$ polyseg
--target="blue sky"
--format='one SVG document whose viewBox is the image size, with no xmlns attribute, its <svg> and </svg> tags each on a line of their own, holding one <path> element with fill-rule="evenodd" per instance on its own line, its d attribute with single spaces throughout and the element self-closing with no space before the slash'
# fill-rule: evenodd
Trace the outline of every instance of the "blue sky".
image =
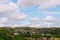
<svg viewBox="0 0 60 40">
<path fill-rule="evenodd" d="M 0 26 L 13 26 L 14 27 L 19 26 L 23 26 L 36 27 L 40 27 L 38 28 L 45 27 L 60 27 L 60 0 L 1 0 L 0 3 Z"/>
</svg>

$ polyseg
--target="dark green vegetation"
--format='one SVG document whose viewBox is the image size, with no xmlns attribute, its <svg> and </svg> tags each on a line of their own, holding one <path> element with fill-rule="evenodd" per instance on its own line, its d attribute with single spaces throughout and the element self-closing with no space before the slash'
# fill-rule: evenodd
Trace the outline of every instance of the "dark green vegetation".
<svg viewBox="0 0 60 40">
<path fill-rule="evenodd" d="M 1 27 L 0 30 L 0 40 L 34 40 L 35 37 L 35 40 L 38 40 L 36 39 L 44 37 L 49 38 L 60 38 L 60 28 L 35 28 L 23 27 L 17 27 L 13 28 L 5 27 Z"/>
</svg>

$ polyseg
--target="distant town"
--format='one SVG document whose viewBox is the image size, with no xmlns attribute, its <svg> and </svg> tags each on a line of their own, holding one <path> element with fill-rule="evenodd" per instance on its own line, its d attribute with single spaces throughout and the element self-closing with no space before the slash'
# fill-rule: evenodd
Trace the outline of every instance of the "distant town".
<svg viewBox="0 0 60 40">
<path fill-rule="evenodd" d="M 0 27 L 0 40 L 60 40 L 60 28 L 37 28 L 25 27 L 16 27 L 12 28 L 8 27 Z"/>
</svg>

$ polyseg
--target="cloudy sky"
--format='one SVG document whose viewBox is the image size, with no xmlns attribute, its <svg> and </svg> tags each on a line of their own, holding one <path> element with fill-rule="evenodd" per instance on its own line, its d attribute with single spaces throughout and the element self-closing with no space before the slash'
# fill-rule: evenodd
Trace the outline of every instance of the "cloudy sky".
<svg viewBox="0 0 60 40">
<path fill-rule="evenodd" d="M 23 26 L 36 27 L 40 27 L 38 28 L 45 27 L 60 27 L 60 0 L 0 0 L 0 26 L 14 26 L 12 27 L 19 26 Z"/>
</svg>

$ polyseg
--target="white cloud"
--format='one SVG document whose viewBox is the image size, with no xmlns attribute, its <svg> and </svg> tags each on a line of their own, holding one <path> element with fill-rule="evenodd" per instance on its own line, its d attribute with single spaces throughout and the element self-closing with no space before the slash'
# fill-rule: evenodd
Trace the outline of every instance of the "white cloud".
<svg viewBox="0 0 60 40">
<path fill-rule="evenodd" d="M 22 25 L 16 24 L 14 24 L 13 27 L 20 27 Z"/>
<path fill-rule="evenodd" d="M 13 0 L 0 0 L 0 4 L 5 4 L 10 2 L 11 1 Z"/>
<path fill-rule="evenodd" d="M 0 23 L 7 23 L 8 22 L 8 18 L 7 17 L 3 17 L 1 18 L 0 19 Z"/>
<path fill-rule="evenodd" d="M 30 19 L 30 21 L 28 23 L 25 23 L 25 25 L 23 26 L 36 27 L 37 28 L 38 27 L 38 28 L 49 28 L 49 27 L 54 27 L 57 26 L 58 24 L 55 23 L 59 23 L 57 22 L 56 18 L 52 17 L 52 16 L 46 16 L 43 20 L 37 17 L 33 17 L 32 19 Z M 38 19 L 38 20 L 37 20 Z M 37 21 L 37 22 L 36 21 Z M 56 25 L 55 24 L 56 24 Z"/>
<path fill-rule="evenodd" d="M 20 6 L 22 6 L 24 8 L 29 7 L 31 7 L 37 4 L 33 1 L 37 1 L 35 0 L 18 0 L 17 4 Z"/>
<path fill-rule="evenodd" d="M 22 25 L 24 26 L 33 27 L 37 27 L 40 22 L 40 18 L 38 17 L 33 17 L 29 20 L 30 21 Z"/>
<path fill-rule="evenodd" d="M 9 3 L 0 5 L 0 16 L 6 16 L 18 19 L 22 19 L 26 18 L 26 15 L 24 13 L 20 12 L 20 11 L 16 3 L 10 2 Z"/>
<path fill-rule="evenodd" d="M 11 14 L 17 11 L 18 11 L 18 7 L 15 3 L 11 2 L 7 3 L 9 4 L 4 4 L 0 5 L 0 14 L 3 15 L 4 13 L 4 17 L 6 14 L 6 16 Z"/>
<path fill-rule="evenodd" d="M 29 20 L 33 22 L 35 21 L 39 21 L 41 19 L 38 17 L 34 17 Z"/>
<path fill-rule="evenodd" d="M 37 27 L 39 23 L 40 19 L 39 17 L 33 17 L 29 20 L 30 21 L 20 26 L 24 26 L 33 27 Z"/>
<path fill-rule="evenodd" d="M 47 9 L 51 7 L 53 7 L 60 4 L 60 0 L 18 0 L 17 4 L 12 2 L 11 0 L 0 0 L 0 14 L 1 18 L 0 19 L 0 23 L 2 26 L 7 25 L 12 26 L 10 25 L 14 25 L 14 27 L 17 26 L 21 26 L 19 25 L 18 25 L 20 21 L 24 20 L 25 18 L 26 20 L 26 14 L 22 13 L 19 8 L 18 5 L 26 8 L 27 7 L 31 7 L 37 5 L 39 5 L 39 10 L 43 10 Z M 46 16 L 43 20 L 42 22 L 41 19 L 37 17 L 34 17 L 29 20 L 30 23 L 25 23 L 24 27 L 26 25 L 33 27 L 46 26 L 44 27 L 48 26 L 46 27 L 51 26 L 55 26 L 53 25 L 57 23 L 55 22 L 56 20 L 54 17 L 50 16 Z M 60 14 L 60 12 L 43 12 L 49 14 L 55 13 L 53 14 L 58 14 L 56 13 Z M 41 24 L 40 22 L 41 20 Z M 5 25 L 5 23 L 6 23 L 6 24 Z"/>
<path fill-rule="evenodd" d="M 45 4 L 40 5 L 40 10 L 43 10 L 56 6 L 60 4 L 60 0 L 51 0 L 44 3 Z"/>
<path fill-rule="evenodd" d="M 4 27 L 6 25 L 0 24 L 0 27 Z"/>
<path fill-rule="evenodd" d="M 23 13 L 18 13 L 10 15 L 10 18 L 14 20 L 22 20 L 26 19 L 26 15 Z"/>
<path fill-rule="evenodd" d="M 48 28 L 55 27 L 54 23 L 47 22 L 43 22 L 38 26 L 42 28 L 43 27 L 44 28 Z"/>
<path fill-rule="evenodd" d="M 56 19 L 54 17 L 50 16 L 46 16 L 44 19 L 44 21 L 49 22 L 55 22 Z"/>
<path fill-rule="evenodd" d="M 3 1 L 0 3 L 0 17 L 4 17 L 4 18 L 1 18 L 1 25 L 3 22 L 7 22 L 5 25 L 12 25 L 17 23 L 18 25 L 19 21 L 26 19 L 26 14 L 23 13 L 22 12 L 20 12 L 19 8 L 16 3 L 13 3 L 12 1 L 9 1 L 9 0 L 0 0 L 0 1 Z M 6 2 L 6 4 L 3 3 Z M 7 1 L 9 1 L 8 3 Z M 5 17 L 7 17 L 6 19 Z M 7 18 L 9 18 L 7 19 Z M 9 19 L 9 20 L 8 20 Z M 7 21 L 8 21 L 8 22 Z"/>
<path fill-rule="evenodd" d="M 17 4 L 23 7 L 31 7 L 37 5 L 41 6 L 39 8 L 39 10 L 45 10 L 45 9 L 53 7 L 60 4 L 60 0 L 18 0 Z"/>
<path fill-rule="evenodd" d="M 46 12 L 42 12 L 40 13 L 49 14 L 60 14 L 60 12 L 48 12 L 44 11 Z"/>
<path fill-rule="evenodd" d="M 44 22 L 36 24 L 33 23 L 32 25 L 31 23 L 27 26 L 31 27 L 42 28 L 44 28 L 55 27 L 54 23 Z"/>
</svg>

